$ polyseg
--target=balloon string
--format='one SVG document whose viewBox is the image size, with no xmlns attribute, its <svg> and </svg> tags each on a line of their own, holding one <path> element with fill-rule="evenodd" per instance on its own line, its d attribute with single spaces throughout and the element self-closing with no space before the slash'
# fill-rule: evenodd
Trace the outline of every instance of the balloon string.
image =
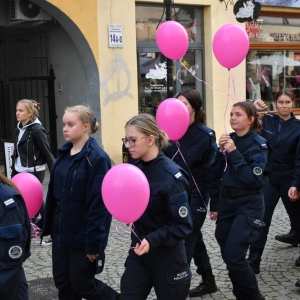
<svg viewBox="0 0 300 300">
<path fill-rule="evenodd" d="M 175 154 L 172 158 L 172 160 L 173 160 L 175 156 L 179 153 L 180 153 L 181 157 L 185 164 L 189 172 L 192 179 L 197 190 L 200 195 L 204 205 L 209 215 L 209 209 L 204 200 L 199 188 L 198 187 L 198 186 L 192 174 L 192 173 L 189 168 L 187 162 L 186 162 L 182 153 L 180 150 L 180 145 L 178 141 L 176 141 L 175 144 L 177 145 L 177 149 L 178 149 Z"/>
<path fill-rule="evenodd" d="M 131 233 L 131 232 L 137 237 L 141 244 L 141 240 L 140 239 L 134 230 L 134 226 L 135 228 L 134 224 L 132 224 L 131 229 L 131 231 L 125 230 L 124 228 L 120 228 L 124 233 L 125 231 L 125 233 L 130 235 Z M 121 234 L 119 231 L 119 226 L 116 226 L 116 232 L 117 230 L 118 234 L 122 235 Z M 130 247 L 130 249 L 134 249 L 136 247 Z M 127 226 L 130 226 L 130 224 L 127 224 Z"/>
<path fill-rule="evenodd" d="M 200 82 L 201 82 L 208 86 L 212 90 L 216 91 L 222 95 L 227 96 L 227 97 L 236 99 L 238 101 L 253 101 L 250 99 L 240 98 L 236 97 L 235 87 L 234 90 L 234 94 L 227 94 L 221 91 L 220 89 L 216 88 L 215 88 L 208 83 L 201 79 L 200 79 L 191 72 L 184 64 L 180 59 L 179 61 L 184 68 L 197 80 Z M 181 72 L 181 69 L 179 69 L 177 73 L 177 79 L 182 85 L 183 83 L 184 82 L 180 79 L 179 78 L 179 72 Z"/>
<path fill-rule="evenodd" d="M 228 69 L 229 73 L 228 78 L 228 91 L 226 104 L 224 112 L 224 118 L 223 123 L 224 121 L 224 129 L 226 134 L 226 127 L 225 122 L 228 106 L 230 98 L 230 82 L 232 79 L 234 91 L 234 96 L 235 94 L 235 90 L 234 81 L 231 73 L 231 69 Z M 225 165 L 224 172 L 226 171 L 228 163 L 227 160 L 227 153 L 226 149 L 222 151 L 222 152 L 225 158 Z"/>
</svg>

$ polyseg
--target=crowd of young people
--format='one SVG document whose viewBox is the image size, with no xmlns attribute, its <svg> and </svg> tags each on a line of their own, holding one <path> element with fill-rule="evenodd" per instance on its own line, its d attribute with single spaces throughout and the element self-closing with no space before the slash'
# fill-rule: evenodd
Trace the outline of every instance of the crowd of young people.
<svg viewBox="0 0 300 300">
<path fill-rule="evenodd" d="M 66 108 L 63 117 L 63 133 L 66 143 L 60 148 L 55 163 L 47 142 L 39 150 L 39 159 L 26 166 L 21 162 L 25 150 L 32 151 L 21 146 L 24 140 L 45 140 L 45 133 L 37 119 L 36 111 L 30 109 L 32 101 L 20 101 L 17 105 L 17 115 L 19 127 L 14 166 L 16 172 L 32 172 L 42 181 L 44 176 L 38 176 L 46 162 L 51 172 L 42 227 L 42 236 L 52 235 L 52 265 L 54 281 L 60 300 L 99 299 L 145 300 L 153 288 L 159 300 L 185 300 L 188 296 L 196 297 L 217 291 L 217 286 L 201 231 L 202 226 L 208 212 L 211 219 L 216 221 L 216 238 L 233 287 L 233 293 L 237 300 L 261 300 L 266 298 L 260 293 L 255 274 L 260 273 L 260 263 L 273 213 L 280 197 L 283 201 L 299 244 L 300 240 L 299 206 L 300 174 L 300 123 L 291 112 L 293 100 L 290 91 L 279 91 L 274 99 L 278 114 L 267 113 L 259 118 L 255 105 L 247 101 L 235 103 L 230 111 L 230 123 L 233 133 L 223 133 L 216 144 L 215 132 L 204 125 L 206 120 L 200 93 L 193 89 L 185 89 L 178 95 L 178 99 L 187 106 L 190 116 L 190 124 L 184 136 L 176 143 L 168 140 L 167 134 L 159 129 L 154 116 L 144 113 L 131 118 L 125 125 L 125 136 L 122 140 L 139 169 L 145 174 L 150 186 L 149 204 L 141 217 L 132 224 L 135 234 L 131 234 L 131 243 L 120 284 L 120 293 L 94 276 L 102 271 L 112 218 L 104 204 L 100 187 L 104 177 L 111 167 L 111 159 L 91 136 L 100 127 L 90 107 L 79 105 Z M 0 243 L 4 249 L 9 248 L 9 240 L 1 235 L 12 235 L 19 240 L 16 250 L 1 258 L 8 267 L 11 261 L 16 262 L 14 255 L 19 250 L 18 261 L 1 280 L 6 283 L 6 289 L 0 289 L 1 300 L 28 300 L 28 289 L 22 264 L 30 254 L 30 225 L 23 200 L 14 184 L 2 176 L 0 183 L 0 213 L 12 220 L 12 225 L 0 224 L 1 233 Z M 190 266 L 192 258 L 202 279 L 197 287 L 190 289 L 191 275 Z"/>
</svg>

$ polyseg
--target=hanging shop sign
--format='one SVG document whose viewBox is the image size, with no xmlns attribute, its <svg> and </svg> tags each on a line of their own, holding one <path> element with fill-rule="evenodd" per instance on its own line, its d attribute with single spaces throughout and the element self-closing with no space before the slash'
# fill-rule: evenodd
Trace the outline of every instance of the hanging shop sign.
<svg viewBox="0 0 300 300">
<path fill-rule="evenodd" d="M 238 22 L 242 23 L 247 22 L 251 22 L 255 20 L 259 17 L 261 9 L 261 4 L 253 0 L 239 0 L 235 3 L 234 8 L 234 13 Z"/>
</svg>

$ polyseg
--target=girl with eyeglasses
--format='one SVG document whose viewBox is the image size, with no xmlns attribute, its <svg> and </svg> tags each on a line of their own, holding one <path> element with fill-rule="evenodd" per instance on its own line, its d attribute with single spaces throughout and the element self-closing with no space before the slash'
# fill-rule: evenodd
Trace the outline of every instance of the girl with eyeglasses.
<svg viewBox="0 0 300 300">
<path fill-rule="evenodd" d="M 153 116 L 145 113 L 135 116 L 126 123 L 123 143 L 128 149 L 133 159 L 140 159 L 135 165 L 141 169 L 147 178 L 150 186 L 150 196 L 149 203 L 144 213 L 132 226 L 134 233 L 131 234 L 131 247 L 125 264 L 126 268 L 121 279 L 121 290 L 122 300 L 145 300 L 153 287 L 159 300 L 168 300 L 172 299 L 183 300 L 187 299 L 191 278 L 191 274 L 185 253 L 184 240 L 192 231 L 192 223 L 188 201 L 188 176 L 182 168 L 164 155 L 161 149 L 166 147 L 168 143 L 168 137 L 159 129 Z"/>
</svg>

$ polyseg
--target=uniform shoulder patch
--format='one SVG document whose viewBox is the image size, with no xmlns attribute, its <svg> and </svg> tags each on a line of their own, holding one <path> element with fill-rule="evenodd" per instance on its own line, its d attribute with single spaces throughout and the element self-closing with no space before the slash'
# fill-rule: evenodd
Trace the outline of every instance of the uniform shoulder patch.
<svg viewBox="0 0 300 300">
<path fill-rule="evenodd" d="M 215 136 L 215 135 L 214 131 L 207 127 L 203 125 L 199 127 L 202 131 L 206 133 L 210 136 L 213 137 L 211 136 Z"/>
<path fill-rule="evenodd" d="M 177 180 L 179 180 L 183 179 L 183 175 L 181 171 L 178 167 L 179 166 L 171 165 L 168 164 L 164 166 L 164 167 L 168 173 L 172 174 Z"/>
<path fill-rule="evenodd" d="M 255 141 L 259 144 L 260 144 L 260 145 L 262 149 L 266 149 L 268 148 L 267 146 L 267 142 L 264 138 L 259 135 L 256 135 L 254 138 Z"/>
</svg>

